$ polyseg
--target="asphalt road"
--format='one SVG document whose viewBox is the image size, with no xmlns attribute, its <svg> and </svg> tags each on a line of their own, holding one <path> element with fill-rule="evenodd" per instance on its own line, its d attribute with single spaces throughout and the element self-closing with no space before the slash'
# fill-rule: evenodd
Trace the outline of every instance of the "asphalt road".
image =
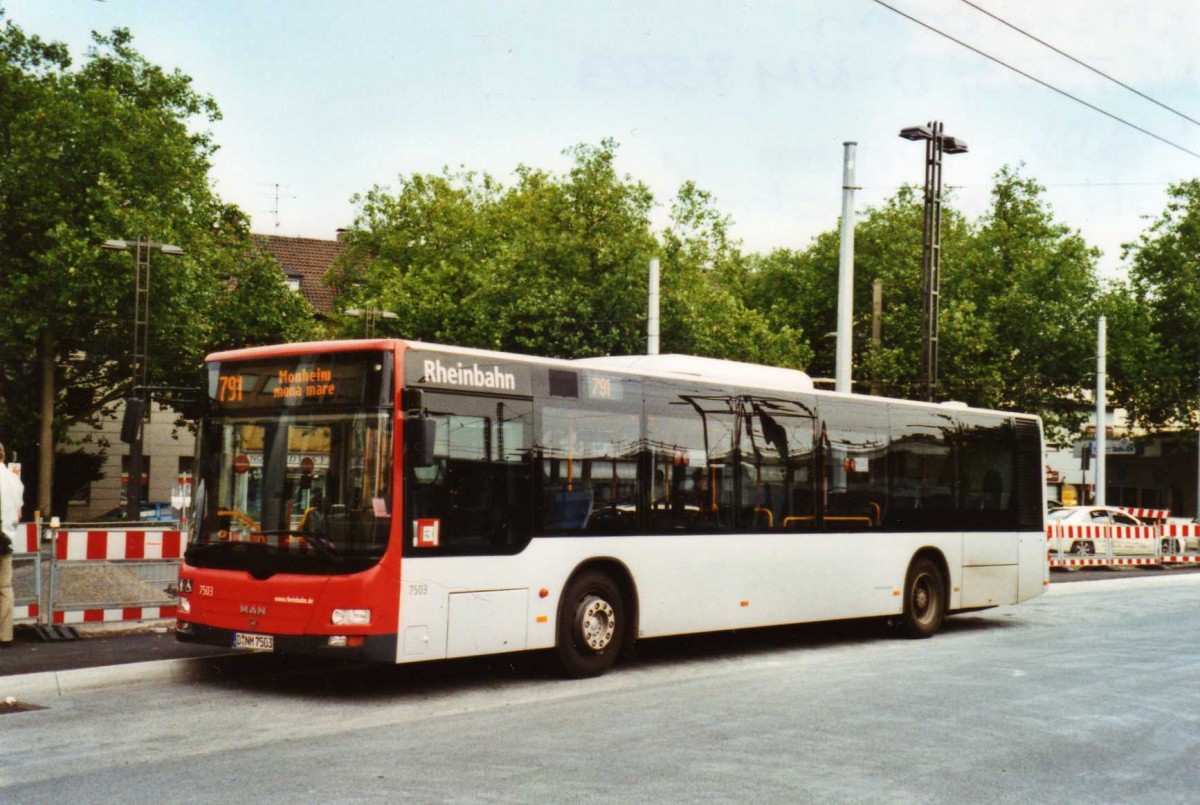
<svg viewBox="0 0 1200 805">
<path fill-rule="evenodd" d="M 876 623 L 839 624 L 654 641 L 603 679 L 566 682 L 549 677 L 531 658 L 479 660 L 408 667 L 351 667 L 290 670 L 271 657 L 240 657 L 187 684 L 146 684 L 59 697 L 43 710 L 1 716 L 0 801 L 11 803 L 140 801 L 164 803 L 359 802 L 845 802 L 1046 803 L 1194 802 L 1199 781 L 1200 689 L 1193 680 L 1200 663 L 1200 574 L 1162 574 L 1058 586 L 1034 602 L 952 619 L 932 641 L 890 638 Z"/>
</svg>

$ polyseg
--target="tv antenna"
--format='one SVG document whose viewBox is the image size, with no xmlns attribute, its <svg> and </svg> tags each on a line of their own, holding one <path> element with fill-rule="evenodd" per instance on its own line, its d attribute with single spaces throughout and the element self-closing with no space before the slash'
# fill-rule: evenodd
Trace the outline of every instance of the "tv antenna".
<svg viewBox="0 0 1200 805">
<path fill-rule="evenodd" d="M 272 209 L 269 211 L 274 220 L 274 229 L 278 232 L 280 225 L 280 219 L 279 212 L 281 195 L 280 194 L 281 185 L 278 182 L 273 184 L 274 201 Z M 298 198 L 293 195 L 286 195 L 281 198 L 290 199 Z"/>
</svg>

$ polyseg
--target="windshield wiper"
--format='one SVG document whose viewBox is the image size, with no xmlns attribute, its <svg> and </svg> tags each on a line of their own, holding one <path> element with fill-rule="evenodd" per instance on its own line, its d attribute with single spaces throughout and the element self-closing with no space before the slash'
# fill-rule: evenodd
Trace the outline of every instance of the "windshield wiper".
<svg viewBox="0 0 1200 805">
<path fill-rule="evenodd" d="M 294 530 L 265 530 L 267 531 L 256 532 L 266 536 L 293 536 L 301 538 L 313 546 L 324 558 L 341 563 L 344 559 L 332 541 L 313 532 Z"/>
<path fill-rule="evenodd" d="M 185 553 L 197 555 L 223 551 L 227 552 L 238 549 L 241 546 L 246 546 L 250 544 L 232 539 L 224 541 L 194 542 L 188 545 Z"/>
</svg>

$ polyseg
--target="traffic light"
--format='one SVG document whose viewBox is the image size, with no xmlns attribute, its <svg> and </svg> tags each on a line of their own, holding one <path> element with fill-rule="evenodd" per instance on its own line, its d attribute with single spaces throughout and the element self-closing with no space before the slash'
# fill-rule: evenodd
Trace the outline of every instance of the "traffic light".
<svg viewBox="0 0 1200 805">
<path fill-rule="evenodd" d="M 125 407 L 120 436 L 121 441 L 131 445 L 137 439 L 141 422 L 145 414 L 146 404 L 145 399 L 140 397 L 130 397 L 125 400 Z"/>
</svg>

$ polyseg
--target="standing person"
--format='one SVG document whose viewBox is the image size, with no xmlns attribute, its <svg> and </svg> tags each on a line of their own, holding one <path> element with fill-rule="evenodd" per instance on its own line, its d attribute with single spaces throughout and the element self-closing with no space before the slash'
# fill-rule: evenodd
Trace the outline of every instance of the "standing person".
<svg viewBox="0 0 1200 805">
<path fill-rule="evenodd" d="M 13 542 L 16 538 L 17 526 L 20 518 L 24 489 L 20 478 L 12 472 L 5 462 L 6 456 L 4 445 L 0 443 L 0 648 L 11 648 L 13 639 L 13 622 L 14 596 L 12 584 L 12 564 Z"/>
</svg>

